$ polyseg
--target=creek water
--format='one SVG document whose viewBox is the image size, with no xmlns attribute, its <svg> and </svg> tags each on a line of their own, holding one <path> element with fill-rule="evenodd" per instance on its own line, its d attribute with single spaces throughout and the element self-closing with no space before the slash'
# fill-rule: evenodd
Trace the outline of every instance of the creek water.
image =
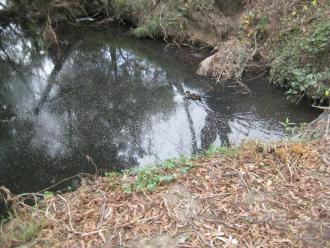
<svg viewBox="0 0 330 248">
<path fill-rule="evenodd" d="M 144 166 L 182 155 L 190 155 L 210 147 L 240 143 L 243 139 L 254 138 L 268 140 L 280 138 L 283 134 L 283 129 L 279 123 L 288 117 L 290 121 L 298 123 L 311 121 L 317 114 L 303 104 L 297 105 L 287 101 L 282 90 L 270 86 L 266 77 L 246 80 L 252 94 L 241 94 L 241 90 L 233 84 L 222 83 L 221 87 L 211 88 L 212 80 L 195 74 L 197 68 L 204 55 L 196 50 L 175 48 L 156 41 L 134 39 L 121 30 L 106 31 L 93 28 L 64 27 L 58 36 L 59 42 L 58 47 L 45 49 L 39 33 L 31 28 L 12 24 L 1 30 L 0 51 L 0 185 L 4 185 L 15 193 L 28 192 L 35 192 L 54 184 L 65 178 L 81 173 L 94 173 L 95 168 L 91 160 L 96 164 L 99 170 L 115 170 L 136 166 Z M 202 95 L 202 102 L 195 102 L 184 97 L 187 90 Z"/>
</svg>

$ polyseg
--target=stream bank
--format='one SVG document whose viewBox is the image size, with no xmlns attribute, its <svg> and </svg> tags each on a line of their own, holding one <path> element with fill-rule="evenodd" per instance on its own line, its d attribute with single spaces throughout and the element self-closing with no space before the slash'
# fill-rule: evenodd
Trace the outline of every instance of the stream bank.
<svg viewBox="0 0 330 248">
<path fill-rule="evenodd" d="M 98 177 L 83 181 L 82 186 L 76 191 L 62 195 L 46 194 L 44 200 L 34 207 L 22 206 L 20 199 L 1 189 L 15 210 L 15 216 L 1 228 L 0 243 L 3 247 L 50 247 L 187 247 L 282 247 L 327 247 L 330 243 L 329 203 L 330 169 L 329 137 L 322 130 L 318 135 L 318 139 L 305 141 L 284 141 L 268 144 L 257 142 L 247 142 L 236 148 L 225 148 L 209 150 L 204 154 L 192 159 L 182 158 L 169 161 L 158 167 L 127 171 L 123 174 L 110 173 L 103 177 Z"/>
<path fill-rule="evenodd" d="M 286 88 L 288 96 L 294 101 L 298 102 L 305 97 L 312 99 L 315 103 L 328 104 L 330 95 L 329 57 L 330 43 L 330 9 L 329 2 L 325 0 L 281 1 L 259 0 L 255 1 L 235 0 L 182 0 L 178 1 L 170 0 L 156 1 L 142 0 L 134 1 L 120 0 L 68 1 L 64 0 L 47 2 L 36 0 L 27 6 L 26 1 L 16 0 L 7 2 L 1 11 L 3 17 L 11 18 L 20 16 L 43 26 L 42 34 L 46 47 L 57 46 L 56 28 L 60 22 L 68 22 L 78 24 L 83 20 L 94 20 L 94 24 L 105 26 L 115 23 L 125 24 L 131 27 L 133 35 L 142 38 L 162 39 L 177 46 L 191 46 L 208 47 L 212 49 L 211 56 L 201 63 L 198 73 L 213 77 L 217 83 L 229 79 L 239 80 L 245 70 L 271 71 L 271 83 Z M 1 23 L 7 25 L 6 18 L 2 18 Z"/>
<path fill-rule="evenodd" d="M 23 195 L 19 197 L 11 195 L 4 187 L 0 189 L 6 200 L 16 211 L 10 221 L 2 227 L 0 237 L 0 245 L 6 247 L 16 247 L 22 245 L 29 247 L 93 247 L 97 246 L 132 247 L 153 247 L 161 245 L 165 247 L 178 247 L 186 245 L 192 247 L 242 246 L 297 247 L 301 246 L 316 247 L 329 246 L 329 206 L 327 189 L 329 185 L 329 122 L 328 115 L 324 114 L 322 120 L 312 127 L 312 135 L 316 140 L 280 142 L 269 144 L 253 142 L 232 149 L 208 150 L 205 154 L 192 159 L 184 157 L 166 162 L 160 167 L 126 171 L 122 174 L 108 172 L 105 177 L 94 177 L 90 180 L 84 179 L 81 187 L 76 191 L 61 195 L 50 192 Z M 23 196 L 46 198 L 33 207 L 22 205 Z M 322 131 L 313 134 L 321 122 Z M 260 59 L 259 55 L 253 49 L 251 54 Z M 321 86 L 321 93 L 327 97 L 326 92 Z"/>
</svg>

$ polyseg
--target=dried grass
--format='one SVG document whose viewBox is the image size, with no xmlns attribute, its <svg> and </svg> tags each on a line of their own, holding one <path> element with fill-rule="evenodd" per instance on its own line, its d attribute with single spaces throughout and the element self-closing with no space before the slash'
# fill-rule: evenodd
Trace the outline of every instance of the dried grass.
<svg viewBox="0 0 330 248">
<path fill-rule="evenodd" d="M 330 247 L 330 166 L 323 161 L 330 159 L 330 139 L 320 139 L 304 143 L 283 142 L 270 145 L 266 145 L 255 142 L 245 144 L 241 146 L 237 155 L 231 156 L 220 154 L 209 157 L 200 157 L 192 162 L 199 165 L 175 182 L 161 186 L 153 193 L 135 193 L 126 196 L 119 185 L 134 179 L 120 176 L 111 182 L 106 178 L 100 177 L 93 181 L 84 180 L 81 187 L 77 191 L 45 199 L 33 212 L 34 219 L 47 219 L 47 223 L 30 246 L 39 247 L 156 247 L 193 247 Z M 17 216 L 20 220 L 28 219 L 31 214 L 26 206 L 22 206 Z M 3 228 L 1 235 L 6 235 L 15 229 L 15 218 Z M 16 243 L 6 242 L 0 247 L 14 247 Z"/>
</svg>

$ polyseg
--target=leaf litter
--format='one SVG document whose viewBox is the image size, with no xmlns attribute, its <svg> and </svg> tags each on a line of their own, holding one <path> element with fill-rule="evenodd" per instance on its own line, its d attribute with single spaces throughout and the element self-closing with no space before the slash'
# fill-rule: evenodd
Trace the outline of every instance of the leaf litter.
<svg viewBox="0 0 330 248">
<path fill-rule="evenodd" d="M 220 153 L 206 156 L 200 156 L 190 162 L 194 165 L 190 171 L 177 177 L 176 180 L 159 185 L 153 192 L 133 192 L 129 194 L 123 192 L 122 185 L 135 178 L 117 174 L 114 178 L 100 177 L 92 179 L 84 179 L 80 188 L 73 192 L 46 198 L 33 207 L 25 205 L 7 192 L 7 200 L 15 203 L 19 206 L 12 219 L 0 229 L 0 247 L 16 247 L 24 244 L 10 235 L 23 221 L 46 220 L 36 237 L 25 243 L 25 247 L 173 247 L 330 247 L 330 166 L 325 162 L 330 159 L 330 140 L 326 138 L 302 142 L 297 141 L 268 144 L 249 142 L 241 145 L 235 154 Z M 164 168 L 164 173 L 176 173 L 184 165 L 184 161 L 175 168 Z"/>
</svg>

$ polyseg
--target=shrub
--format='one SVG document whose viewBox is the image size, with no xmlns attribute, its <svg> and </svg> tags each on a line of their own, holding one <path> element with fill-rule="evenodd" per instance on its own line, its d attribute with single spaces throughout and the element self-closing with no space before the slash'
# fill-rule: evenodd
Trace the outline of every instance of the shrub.
<svg viewBox="0 0 330 248">
<path fill-rule="evenodd" d="M 140 38 L 145 37 L 156 38 L 162 35 L 162 30 L 160 22 L 160 17 L 156 16 L 155 16 L 148 19 L 145 24 L 139 27 L 138 27 L 133 31 L 134 35 Z"/>
<path fill-rule="evenodd" d="M 330 78 L 330 67 L 329 63 L 330 49 L 330 20 L 325 20 L 321 21 L 318 21 L 308 26 L 305 32 L 294 29 L 293 33 L 283 38 L 282 44 L 280 44 L 279 48 L 275 54 L 275 59 L 272 64 L 271 74 L 272 82 L 283 87 L 287 88 L 287 94 L 292 97 L 294 97 L 298 100 L 305 96 L 307 96 L 323 103 L 329 102 Z"/>
</svg>

